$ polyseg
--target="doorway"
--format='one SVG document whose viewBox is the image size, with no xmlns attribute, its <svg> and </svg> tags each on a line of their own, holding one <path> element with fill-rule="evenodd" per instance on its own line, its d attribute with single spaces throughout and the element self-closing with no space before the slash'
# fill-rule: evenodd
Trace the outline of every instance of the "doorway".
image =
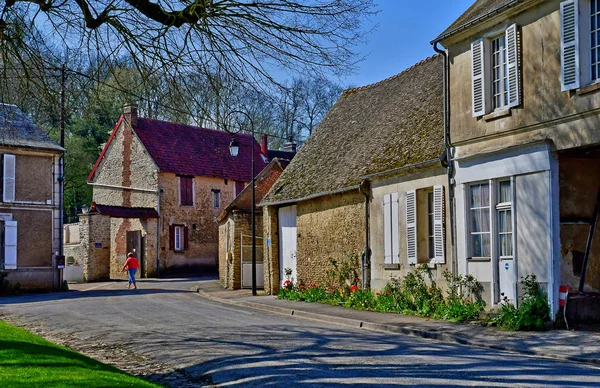
<svg viewBox="0 0 600 388">
<path fill-rule="evenodd" d="M 135 257 L 138 258 L 140 265 L 140 277 L 145 277 L 145 250 L 146 236 L 142 236 L 141 230 L 137 230 L 135 231 L 127 231 L 127 252 L 132 252 Z"/>
<path fill-rule="evenodd" d="M 278 217 L 279 225 L 280 247 L 280 284 L 281 286 L 286 279 L 285 270 L 289 268 L 291 272 L 292 281 L 297 282 L 296 264 L 297 238 L 297 226 L 296 222 L 297 216 L 297 205 L 293 206 L 283 207 L 279 209 Z"/>
</svg>

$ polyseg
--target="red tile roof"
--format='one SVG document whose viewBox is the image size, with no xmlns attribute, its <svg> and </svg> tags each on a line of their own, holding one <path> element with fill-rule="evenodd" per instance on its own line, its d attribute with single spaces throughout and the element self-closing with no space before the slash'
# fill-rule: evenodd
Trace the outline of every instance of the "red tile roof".
<svg viewBox="0 0 600 388">
<path fill-rule="evenodd" d="M 250 151 L 253 143 L 255 156 L 255 174 L 259 173 L 266 165 L 262 157 L 260 145 L 248 134 L 237 134 L 236 139 L 241 146 L 237 158 L 230 155 L 229 146 L 232 136 L 227 132 L 150 119 L 138 118 L 134 130 L 162 172 L 168 172 L 186 175 L 213 177 L 247 182 L 251 180 L 251 155 Z"/>
</svg>

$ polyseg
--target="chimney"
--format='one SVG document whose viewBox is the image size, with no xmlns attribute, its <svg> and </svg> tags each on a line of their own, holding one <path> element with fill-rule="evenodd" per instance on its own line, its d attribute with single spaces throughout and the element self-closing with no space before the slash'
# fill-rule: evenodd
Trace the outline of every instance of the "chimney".
<svg viewBox="0 0 600 388">
<path fill-rule="evenodd" d="M 264 133 L 261 136 L 261 153 L 267 158 L 269 157 L 268 152 L 268 135 Z"/>
<path fill-rule="evenodd" d="M 136 127 L 137 123 L 138 113 L 138 105 L 134 103 L 127 103 L 123 105 L 123 114 L 125 119 L 132 127 Z"/>
<path fill-rule="evenodd" d="M 295 142 L 291 141 L 292 142 L 287 142 L 283 145 L 284 149 L 285 152 L 289 152 L 296 153 L 297 144 Z"/>
</svg>

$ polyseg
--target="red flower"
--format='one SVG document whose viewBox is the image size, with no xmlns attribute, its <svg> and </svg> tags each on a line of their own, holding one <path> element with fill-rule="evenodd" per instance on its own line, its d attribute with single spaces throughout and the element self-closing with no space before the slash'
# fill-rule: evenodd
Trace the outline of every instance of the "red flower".
<svg viewBox="0 0 600 388">
<path fill-rule="evenodd" d="M 376 295 L 380 295 L 380 294 L 379 290 L 377 293 L 376 291 Z"/>
<path fill-rule="evenodd" d="M 470 299 L 466 299 L 466 302 L 469 303 L 471 302 Z"/>
<path fill-rule="evenodd" d="M 352 285 L 350 288 L 351 291 L 356 291 L 360 288 L 356 285 Z"/>
</svg>

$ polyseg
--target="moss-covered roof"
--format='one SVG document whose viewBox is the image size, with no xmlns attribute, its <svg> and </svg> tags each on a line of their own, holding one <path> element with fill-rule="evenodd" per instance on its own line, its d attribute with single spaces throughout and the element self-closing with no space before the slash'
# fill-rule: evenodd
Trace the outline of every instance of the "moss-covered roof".
<svg viewBox="0 0 600 388">
<path fill-rule="evenodd" d="M 420 62 L 399 74 L 378 83 L 363 87 L 346 90 L 305 143 L 263 200 L 263 204 L 272 204 L 312 197 L 352 187 L 361 183 L 359 177 L 437 158 L 443 150 L 443 58 L 439 54 Z"/>
</svg>

